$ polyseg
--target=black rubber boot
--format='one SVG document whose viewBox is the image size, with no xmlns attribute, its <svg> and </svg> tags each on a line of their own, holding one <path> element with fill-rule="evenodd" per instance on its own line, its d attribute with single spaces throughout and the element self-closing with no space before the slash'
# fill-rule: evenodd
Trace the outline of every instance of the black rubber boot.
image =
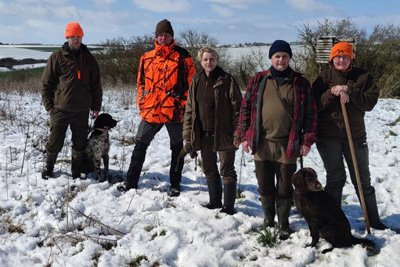
<svg viewBox="0 0 400 267">
<path fill-rule="evenodd" d="M 42 172 L 42 177 L 43 179 L 47 179 L 51 177 L 53 177 L 53 173 L 54 167 L 58 154 L 59 153 L 46 153 L 46 161 L 45 163 L 46 165 Z"/>
<path fill-rule="evenodd" d="M 289 218 L 291 207 L 292 202 L 292 198 L 287 198 L 289 199 L 280 199 L 276 200 L 279 229 L 279 239 L 284 240 L 288 239 L 290 235 L 293 232 L 291 228 L 290 230 L 289 223 Z"/>
<path fill-rule="evenodd" d="M 275 208 L 275 196 L 273 195 L 270 195 L 266 196 L 261 196 L 260 198 L 262 206 L 264 213 L 264 227 L 274 227 L 275 225 L 275 221 L 274 221 L 276 209 Z"/>
<path fill-rule="evenodd" d="M 220 178 L 219 179 L 209 180 L 207 180 L 207 183 L 209 195 L 209 203 L 203 206 L 209 209 L 215 209 L 222 208 L 222 186 Z"/>
<path fill-rule="evenodd" d="M 130 165 L 127 174 L 125 186 L 125 190 L 128 190 L 134 188 L 138 188 L 138 183 L 142 169 L 145 158 L 148 145 L 139 141 L 137 141 L 134 149 L 132 153 Z"/>
<path fill-rule="evenodd" d="M 177 143 L 179 144 L 174 144 L 170 146 L 171 152 L 171 156 L 170 177 L 170 183 L 171 185 L 170 196 L 178 196 L 180 193 L 180 187 L 182 172 L 183 167 L 184 163 L 184 160 L 178 160 L 180 153 L 183 148 L 183 143 Z"/>
<path fill-rule="evenodd" d="M 81 159 L 79 153 L 79 152 L 73 150 L 72 153 L 72 157 L 71 168 L 72 178 L 75 179 L 80 177 L 81 171 L 80 172 L 81 166 Z"/>
<path fill-rule="evenodd" d="M 94 165 L 92 160 L 90 160 L 86 152 L 87 151 L 79 151 L 73 150 L 72 153 L 72 161 L 71 166 L 72 178 L 75 179 L 80 177 L 82 173 L 85 174 L 89 173 L 94 171 Z"/>
<path fill-rule="evenodd" d="M 364 197 L 367 213 L 369 222 L 371 227 L 375 229 L 382 230 L 384 230 L 388 228 L 387 226 L 382 223 L 380 219 L 376 201 L 376 196 L 374 191 L 373 193 L 368 196 Z"/>
<path fill-rule="evenodd" d="M 233 215 L 235 212 L 234 205 L 236 197 L 236 183 L 232 183 L 234 184 L 224 184 L 224 204 L 222 210 L 221 208 L 221 212 L 226 213 L 230 215 Z"/>
</svg>

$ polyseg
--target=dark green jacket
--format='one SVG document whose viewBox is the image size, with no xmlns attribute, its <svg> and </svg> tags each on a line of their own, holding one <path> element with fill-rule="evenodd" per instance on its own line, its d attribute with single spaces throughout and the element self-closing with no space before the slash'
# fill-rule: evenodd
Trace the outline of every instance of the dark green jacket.
<svg viewBox="0 0 400 267">
<path fill-rule="evenodd" d="M 373 109 L 378 100 L 379 94 L 379 90 L 372 76 L 366 71 L 353 65 L 352 69 L 345 73 L 343 73 L 333 68 L 321 72 L 312 85 L 314 95 L 318 106 L 317 137 L 326 138 L 330 138 L 340 140 L 347 142 L 347 135 L 340 102 L 340 97 L 336 96 L 331 93 L 331 88 L 336 85 L 348 85 L 348 90 L 350 101 L 345 104 L 350 126 L 352 138 L 355 142 L 365 141 L 367 137 L 364 120 L 365 112 Z"/>
<path fill-rule="evenodd" d="M 98 63 L 92 54 L 90 53 L 85 45 L 81 44 L 80 53 L 76 57 L 66 42 L 63 47 L 52 53 L 43 72 L 42 79 L 42 103 L 47 111 L 54 108 L 69 112 L 81 112 L 89 110 L 96 111 L 100 111 L 102 102 L 102 88 Z M 77 72 L 80 71 L 80 80 Z"/>
<path fill-rule="evenodd" d="M 239 120 L 240 105 L 242 100 L 242 94 L 234 78 L 229 74 L 220 69 L 220 74 L 213 85 L 215 98 L 215 127 L 213 151 L 231 151 L 237 149 L 233 144 L 234 139 L 239 142 L 240 140 L 236 132 L 238 126 Z M 198 103 L 196 103 L 196 99 L 197 87 L 199 83 L 200 75 L 205 75 L 204 71 L 201 71 L 194 76 L 190 85 L 184 117 L 183 134 L 183 138 L 191 142 L 193 149 L 196 151 L 201 148 L 201 124 L 198 115 Z"/>
</svg>

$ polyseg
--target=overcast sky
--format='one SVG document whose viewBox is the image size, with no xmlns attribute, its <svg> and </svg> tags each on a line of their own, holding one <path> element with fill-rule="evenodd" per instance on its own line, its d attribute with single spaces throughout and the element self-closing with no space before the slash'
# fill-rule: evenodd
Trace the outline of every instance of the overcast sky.
<svg viewBox="0 0 400 267">
<path fill-rule="evenodd" d="M 67 22 L 78 21 L 81 25 L 85 34 L 83 42 L 87 44 L 94 44 L 118 37 L 129 38 L 133 36 L 141 36 L 154 33 L 156 23 L 165 18 L 171 21 L 176 35 L 189 28 L 206 33 L 214 37 L 221 43 L 272 42 L 277 39 L 283 39 L 289 41 L 297 41 L 299 25 L 304 24 L 316 25 L 318 21 L 323 21 L 325 17 L 331 20 L 350 18 L 361 28 L 371 30 L 373 26 L 391 24 L 400 25 L 400 0 L 371 0 L 367 1 L 357 0 L 219 0 L 71 0 L 0 0 L 0 43 L 27 43 L 60 44 L 64 42 L 64 32 Z"/>
</svg>

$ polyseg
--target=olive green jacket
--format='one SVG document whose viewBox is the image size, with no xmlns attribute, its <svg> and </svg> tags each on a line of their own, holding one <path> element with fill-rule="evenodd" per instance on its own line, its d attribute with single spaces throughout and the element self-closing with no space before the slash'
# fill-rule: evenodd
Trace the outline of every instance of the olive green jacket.
<svg viewBox="0 0 400 267">
<path fill-rule="evenodd" d="M 89 51 L 85 45 L 81 44 L 80 54 L 75 55 L 69 47 L 67 43 L 64 43 L 63 47 L 52 53 L 48 60 L 42 76 L 42 102 L 47 112 L 54 108 L 69 112 L 81 112 L 89 110 L 98 111 L 101 109 L 102 101 L 102 88 L 98 63 L 94 57 Z"/>
<path fill-rule="evenodd" d="M 220 69 L 220 76 L 215 80 L 215 84 L 213 84 L 215 99 L 215 129 L 213 151 L 231 151 L 237 148 L 233 145 L 234 140 L 240 142 L 239 137 L 236 132 L 238 127 L 239 119 L 240 106 L 242 99 L 242 94 L 234 78 L 229 74 Z M 203 71 L 195 75 L 190 85 L 184 118 L 183 131 L 183 138 L 189 141 L 195 151 L 200 150 L 201 146 L 201 125 L 200 120 L 198 117 L 198 103 L 196 103 L 196 96 L 197 88 L 199 83 L 200 75 L 205 75 Z"/>
</svg>

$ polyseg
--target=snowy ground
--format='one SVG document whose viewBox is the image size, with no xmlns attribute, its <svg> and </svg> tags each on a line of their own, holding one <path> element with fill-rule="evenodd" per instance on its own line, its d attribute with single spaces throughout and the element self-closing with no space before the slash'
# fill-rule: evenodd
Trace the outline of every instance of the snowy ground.
<svg viewBox="0 0 400 267">
<path fill-rule="evenodd" d="M 271 248 L 262 246 L 257 240 L 263 219 L 254 172 L 254 163 L 250 155 L 242 155 L 241 150 L 237 151 L 236 165 L 243 197 L 236 201 L 237 214 L 231 216 L 203 208 L 201 204 L 207 203 L 208 195 L 204 176 L 193 160 L 187 157 L 183 172 L 182 193 L 176 198 L 167 197 L 170 153 L 167 131 L 163 128 L 149 147 L 138 189 L 122 193 L 117 190 L 118 184 L 100 183 L 92 178 L 72 180 L 70 173 L 70 158 L 71 146 L 69 133 L 63 150 L 60 154 L 56 166 L 56 178 L 42 181 L 40 173 L 43 166 L 43 151 L 48 129 L 48 117 L 40 103 L 40 95 L 7 95 L 0 92 L 0 175 L 0 266 L 136 266 L 136 262 L 144 266 L 357 266 L 398 266 L 400 262 L 400 236 L 390 230 L 380 231 L 372 229 L 372 235 L 366 235 L 362 212 L 351 184 L 345 186 L 343 208 L 351 224 L 355 236 L 368 238 L 374 241 L 380 249 L 379 255 L 368 257 L 362 246 L 334 250 L 326 255 L 320 252 L 330 246 L 322 239 L 316 248 L 305 247 L 311 240 L 307 225 L 293 207 L 290 217 L 291 226 L 295 231 L 287 241 L 281 242 Z M 394 123 L 400 114 L 400 100 L 381 100 L 375 109 L 367 114 L 366 120 L 369 140 L 372 181 L 376 189 L 380 214 L 387 225 L 400 228 L 399 146 L 400 122 Z M 115 179 L 125 176 L 133 146 L 129 142 L 135 134 L 139 120 L 133 92 L 121 89 L 106 92 L 104 98 L 104 111 L 109 113 L 120 122 L 111 132 L 110 172 Z M 317 172 L 321 182 L 325 184 L 323 166 L 314 145 L 310 155 L 304 159 L 305 166 L 313 167 Z"/>
</svg>

